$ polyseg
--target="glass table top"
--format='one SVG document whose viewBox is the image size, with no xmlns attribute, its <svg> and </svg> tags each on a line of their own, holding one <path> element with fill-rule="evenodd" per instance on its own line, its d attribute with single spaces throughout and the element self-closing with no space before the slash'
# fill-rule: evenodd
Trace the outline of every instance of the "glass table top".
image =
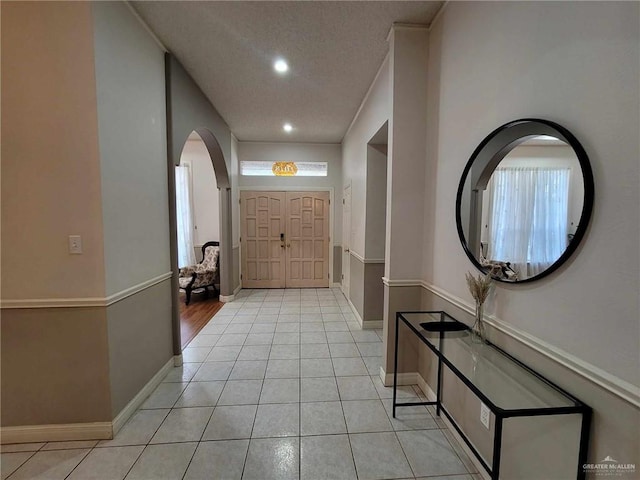
<svg viewBox="0 0 640 480">
<path fill-rule="evenodd" d="M 490 400 L 495 406 L 504 410 L 532 409 L 566 407 L 573 407 L 578 405 L 573 399 L 518 363 L 490 344 L 480 344 L 472 342 L 469 328 L 459 331 L 447 331 L 449 326 L 461 326 L 459 322 L 444 312 L 401 312 L 400 317 L 414 332 L 420 339 L 445 358 L 472 384 Z M 440 331 L 430 331 L 443 326 L 442 340 Z M 400 335 L 402 335 L 402 320 L 400 324 Z M 441 325 L 435 325 L 430 322 L 437 322 Z"/>
</svg>

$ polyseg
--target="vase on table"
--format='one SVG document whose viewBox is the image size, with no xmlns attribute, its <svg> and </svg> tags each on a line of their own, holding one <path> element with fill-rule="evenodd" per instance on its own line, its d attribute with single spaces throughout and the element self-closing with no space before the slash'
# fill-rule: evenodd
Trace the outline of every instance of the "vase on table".
<svg viewBox="0 0 640 480">
<path fill-rule="evenodd" d="M 486 343 L 486 337 L 483 318 L 483 303 L 481 303 L 476 301 L 475 312 L 475 321 L 472 327 L 471 334 L 471 338 L 473 343 L 483 344 Z"/>
</svg>

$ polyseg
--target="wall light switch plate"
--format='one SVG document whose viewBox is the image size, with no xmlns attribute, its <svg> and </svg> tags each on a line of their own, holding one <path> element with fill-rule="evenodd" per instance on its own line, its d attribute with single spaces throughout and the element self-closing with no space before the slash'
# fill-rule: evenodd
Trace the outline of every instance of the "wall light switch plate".
<svg viewBox="0 0 640 480">
<path fill-rule="evenodd" d="M 480 420 L 483 425 L 488 429 L 490 428 L 490 411 L 488 407 L 485 404 L 481 403 L 480 414 Z"/>
<path fill-rule="evenodd" d="M 79 235 L 70 235 L 69 238 L 69 253 L 72 254 L 82 254 L 82 243 L 81 236 Z"/>
</svg>

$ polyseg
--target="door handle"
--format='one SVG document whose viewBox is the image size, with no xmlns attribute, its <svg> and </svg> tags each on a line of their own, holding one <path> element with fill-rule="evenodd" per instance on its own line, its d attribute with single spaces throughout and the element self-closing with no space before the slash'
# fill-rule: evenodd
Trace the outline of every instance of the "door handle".
<svg viewBox="0 0 640 480">
<path fill-rule="evenodd" d="M 285 240 L 284 236 L 285 237 L 284 233 L 282 233 L 280 234 L 281 248 L 285 248 Z"/>
<path fill-rule="evenodd" d="M 348 248 L 343 250 L 345 254 L 346 253 L 349 253 L 350 251 Z"/>
<path fill-rule="evenodd" d="M 285 246 L 288 248 L 290 248 L 291 245 L 289 243 Z"/>
</svg>

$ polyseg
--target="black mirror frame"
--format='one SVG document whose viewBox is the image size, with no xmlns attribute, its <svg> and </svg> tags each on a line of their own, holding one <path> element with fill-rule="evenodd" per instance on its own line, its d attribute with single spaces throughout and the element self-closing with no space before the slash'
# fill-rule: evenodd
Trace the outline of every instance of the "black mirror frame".
<svg viewBox="0 0 640 480">
<path fill-rule="evenodd" d="M 500 278 L 494 277 L 494 280 L 509 284 L 515 284 L 526 283 L 546 277 L 559 268 L 573 253 L 579 245 L 586 232 L 593 208 L 595 187 L 593 174 L 587 153 L 573 134 L 559 124 L 548 120 L 532 118 L 524 118 L 507 123 L 499 127 L 489 134 L 477 147 L 468 161 L 462 174 L 456 197 L 456 225 L 459 238 L 465 252 L 475 267 L 482 272 L 486 273 L 485 269 L 470 251 L 465 238 L 462 226 L 461 211 L 462 194 L 467 177 L 475 160 L 491 140 L 507 130 L 516 126 L 521 126 L 525 123 L 530 122 L 541 124 L 556 131 L 561 139 L 566 141 L 573 149 L 579 162 L 583 177 L 584 187 L 584 201 L 578 227 L 573 238 L 562 255 L 548 268 L 539 274 L 522 280 L 510 281 Z"/>
</svg>

